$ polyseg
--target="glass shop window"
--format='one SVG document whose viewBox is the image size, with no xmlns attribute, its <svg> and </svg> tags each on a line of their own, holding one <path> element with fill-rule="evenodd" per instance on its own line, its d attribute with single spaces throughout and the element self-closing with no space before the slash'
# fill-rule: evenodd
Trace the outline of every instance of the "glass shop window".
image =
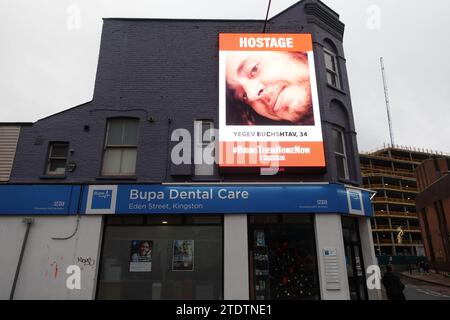
<svg viewBox="0 0 450 320">
<path fill-rule="evenodd" d="M 312 215 L 251 215 L 249 219 L 249 242 L 250 298 L 254 300 L 320 300 L 319 280 L 313 219 Z"/>
<path fill-rule="evenodd" d="M 97 299 L 126 299 L 161 300 L 219 300 L 223 298 L 223 217 L 215 216 L 147 215 L 149 216 L 108 216 L 106 221 L 97 294 Z"/>
</svg>

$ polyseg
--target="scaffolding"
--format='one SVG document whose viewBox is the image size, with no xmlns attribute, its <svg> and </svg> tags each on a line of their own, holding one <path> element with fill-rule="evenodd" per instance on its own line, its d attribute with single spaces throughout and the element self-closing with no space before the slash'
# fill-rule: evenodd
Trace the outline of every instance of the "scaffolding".
<svg viewBox="0 0 450 320">
<path fill-rule="evenodd" d="M 370 152 L 360 153 L 360 164 L 364 188 L 377 191 L 377 196 L 372 199 L 375 215 L 372 221 L 372 229 L 376 255 L 388 255 L 392 256 L 403 255 L 417 256 L 423 254 L 423 246 L 418 216 L 416 212 L 415 199 L 418 193 L 415 170 L 423 161 L 432 158 L 450 158 L 450 154 L 432 150 L 389 144 L 385 144 L 383 148 Z"/>
</svg>

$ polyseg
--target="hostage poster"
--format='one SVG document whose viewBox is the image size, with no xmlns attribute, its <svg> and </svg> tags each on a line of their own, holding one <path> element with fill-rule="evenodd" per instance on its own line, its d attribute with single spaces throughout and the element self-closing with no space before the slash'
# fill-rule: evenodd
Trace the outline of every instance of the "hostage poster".
<svg viewBox="0 0 450 320">
<path fill-rule="evenodd" d="M 314 59 L 313 46 L 311 34 L 225 34 L 219 36 L 219 116 L 220 167 L 325 167 L 325 162 Z"/>
<path fill-rule="evenodd" d="M 173 247 L 173 254 L 172 271 L 194 271 L 194 240 L 174 240 Z"/>
<path fill-rule="evenodd" d="M 129 268 L 129 272 L 152 272 L 152 259 L 153 241 L 149 240 L 132 240 L 131 245 L 131 250 Z"/>
</svg>

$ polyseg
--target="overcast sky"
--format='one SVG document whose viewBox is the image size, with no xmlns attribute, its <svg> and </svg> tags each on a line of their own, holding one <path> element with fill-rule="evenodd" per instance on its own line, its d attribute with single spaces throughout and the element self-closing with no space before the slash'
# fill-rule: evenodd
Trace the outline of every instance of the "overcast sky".
<svg viewBox="0 0 450 320">
<path fill-rule="evenodd" d="M 395 143 L 401 145 L 450 152 L 450 114 L 449 110 L 450 92 L 450 0 L 433 0 L 426 6 L 422 0 L 323 0 L 326 4 L 338 12 L 346 26 L 344 41 L 353 107 L 360 151 L 372 151 L 389 142 L 389 136 L 379 58 L 384 56 L 389 88 Z M 101 17 L 260 19 L 265 17 L 267 0 L 126 0 L 0 0 L 0 122 L 32 122 L 52 114 L 88 101 L 92 99 L 99 50 L 102 22 Z M 271 17 L 298 1 L 293 0 L 272 0 Z"/>
</svg>

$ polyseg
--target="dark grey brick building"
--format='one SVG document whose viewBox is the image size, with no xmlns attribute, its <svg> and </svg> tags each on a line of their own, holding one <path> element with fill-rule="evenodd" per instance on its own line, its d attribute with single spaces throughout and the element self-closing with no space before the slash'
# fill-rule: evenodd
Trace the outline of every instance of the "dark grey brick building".
<svg viewBox="0 0 450 320">
<path fill-rule="evenodd" d="M 80 205 L 72 215 L 35 217 L 34 226 L 41 224 L 39 239 L 33 245 L 37 253 L 49 246 L 51 255 L 65 247 L 68 251 L 65 261 L 82 254 L 83 249 L 97 261 L 89 274 L 90 284 L 77 294 L 50 285 L 48 291 L 33 291 L 37 283 L 17 289 L 17 297 L 66 298 L 98 298 L 199 299 L 204 298 L 283 299 L 263 276 L 270 274 L 280 281 L 271 269 L 265 269 L 261 262 L 274 252 L 265 252 L 262 244 L 267 243 L 266 251 L 282 245 L 281 238 L 289 244 L 285 255 L 300 255 L 306 260 L 294 272 L 299 278 L 309 274 L 313 280 L 303 283 L 309 289 L 294 296 L 299 299 L 377 299 L 377 291 L 364 289 L 366 267 L 375 263 L 369 218 L 372 208 L 360 208 L 361 214 L 352 214 L 350 189 L 360 193 L 361 207 L 367 192 L 357 188 L 361 182 L 356 135 L 343 45 L 344 25 L 335 12 L 320 1 L 306 0 L 299 2 L 267 21 L 266 34 L 289 34 L 304 33 L 312 35 L 315 67 L 326 164 L 326 168 L 318 169 L 281 170 L 278 174 L 263 176 L 254 171 L 223 171 L 216 166 L 211 175 L 196 175 L 195 164 L 174 164 L 171 160 L 171 150 L 176 143 L 170 140 L 175 129 L 185 128 L 194 136 L 195 121 L 207 121 L 216 127 L 219 122 L 219 33 L 263 33 L 264 20 L 216 20 L 104 19 L 99 59 L 93 100 L 38 121 L 31 126 L 22 127 L 9 185 L 19 187 L 24 185 L 81 186 Z M 237 210 L 225 206 L 221 215 L 217 210 L 200 214 L 174 210 L 166 215 L 160 211 L 128 215 L 116 208 L 116 215 L 89 215 L 89 203 L 96 194 L 91 187 L 103 185 L 107 195 L 120 196 L 120 188 L 153 188 L 210 186 L 214 189 L 229 185 L 237 190 L 244 185 L 259 189 L 264 195 L 264 188 L 285 185 L 299 191 L 298 198 L 302 198 L 302 190 L 319 186 L 328 194 L 331 187 L 347 191 L 350 211 L 321 214 L 313 208 L 307 215 L 281 209 L 259 214 L 247 209 Z M 178 273 L 175 256 L 177 239 L 194 239 L 195 243 L 195 264 L 190 273 Z M 151 246 L 153 264 L 133 265 L 129 257 L 135 245 L 134 241 Z M 105 157 L 120 158 L 120 167 L 136 162 L 129 174 L 105 174 Z M 78 217 L 74 238 L 56 243 L 45 236 L 55 230 L 69 230 L 66 226 L 74 224 L 75 213 Z M 17 217 L 4 214 L 3 223 L 18 231 Z M 337 269 L 331 274 L 327 266 L 330 256 Z M 39 267 L 40 262 L 31 257 L 24 262 Z M 120 150 L 111 141 L 117 138 L 125 147 Z M 77 245 L 86 237 L 98 243 Z M 120 138 L 112 136 L 115 129 L 121 131 Z M 333 202 L 316 195 L 321 203 Z M 92 212 L 101 213 L 100 209 L 92 204 Z M 183 268 L 190 268 L 188 254 Z M 127 137 L 127 127 L 136 132 Z M 119 119 L 133 119 L 124 123 Z M 30 272 L 25 266 L 23 273 Z"/>
<path fill-rule="evenodd" d="M 68 159 L 77 163 L 77 170 L 67 174 L 63 182 L 95 182 L 100 176 L 102 155 L 107 122 L 108 118 L 125 116 L 139 118 L 139 140 L 136 175 L 131 181 L 142 182 L 171 182 L 192 180 L 190 168 L 166 168 L 170 149 L 167 144 L 174 129 L 183 128 L 193 131 L 195 119 L 211 119 L 218 125 L 218 72 L 218 33 L 261 33 L 265 22 L 257 20 L 244 21 L 226 20 L 181 20 L 105 19 L 93 100 L 87 103 L 40 120 L 22 132 L 11 179 L 12 182 L 43 182 L 49 141 L 68 141 L 73 152 Z M 361 181 L 353 115 L 343 47 L 344 26 L 336 13 L 318 1 L 302 1 L 270 19 L 266 28 L 267 33 L 311 33 L 313 37 L 316 68 L 327 168 L 323 174 L 313 175 L 307 173 L 276 176 L 271 180 L 341 182 L 358 186 Z M 335 126 L 344 131 L 348 164 L 348 179 L 338 179 L 332 142 L 332 130 Z M 328 84 L 324 53 L 326 48 L 336 54 L 339 71 L 339 88 Z M 259 176 L 235 176 L 217 174 L 216 178 L 225 181 L 259 181 Z"/>
</svg>

